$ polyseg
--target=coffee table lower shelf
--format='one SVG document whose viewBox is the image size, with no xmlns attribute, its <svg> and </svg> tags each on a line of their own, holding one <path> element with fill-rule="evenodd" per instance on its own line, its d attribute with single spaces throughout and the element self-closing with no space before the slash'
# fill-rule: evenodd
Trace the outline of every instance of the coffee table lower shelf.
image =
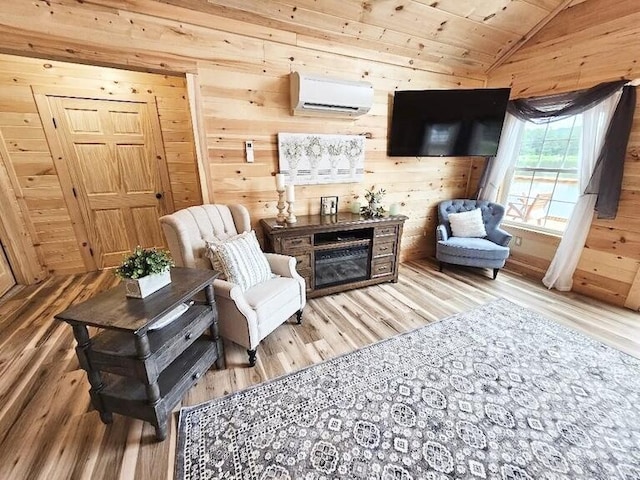
<svg viewBox="0 0 640 480">
<path fill-rule="evenodd" d="M 111 413 L 117 413 L 147 421 L 153 424 L 156 430 L 156 436 L 159 441 L 166 438 L 168 427 L 167 423 L 171 412 L 189 389 L 200 379 L 219 357 L 216 343 L 209 338 L 203 336 L 197 340 L 170 364 L 158 377 L 158 384 L 161 395 L 155 405 L 148 402 L 146 389 L 144 384 L 138 380 L 107 373 L 102 374 L 103 387 L 97 390 L 90 390 L 93 405 L 100 411 L 101 418 L 106 424 L 111 422 Z"/>
</svg>

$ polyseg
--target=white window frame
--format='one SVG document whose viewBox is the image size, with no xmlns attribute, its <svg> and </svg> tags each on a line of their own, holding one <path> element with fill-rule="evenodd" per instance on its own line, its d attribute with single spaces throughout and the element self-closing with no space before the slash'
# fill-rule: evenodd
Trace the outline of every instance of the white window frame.
<svg viewBox="0 0 640 480">
<path fill-rule="evenodd" d="M 552 190 L 552 198 L 547 207 L 545 218 L 548 214 L 552 202 L 559 203 L 560 201 L 553 199 L 557 186 L 559 175 L 567 173 L 578 174 L 578 168 L 523 167 L 517 167 L 517 158 L 507 170 L 504 181 L 500 189 L 499 196 L 500 203 L 505 206 L 505 211 L 508 211 L 509 192 L 517 171 L 529 172 L 533 172 L 534 179 L 536 172 L 545 173 L 555 173 L 556 175 Z M 534 231 L 558 236 L 562 236 L 564 229 L 560 230 L 530 223 L 520 222 L 512 220 L 505 216 L 502 223 L 511 227 Z M 565 160 L 575 125 L 575 118 L 571 128 L 572 129 L 566 147 L 563 158 L 563 165 Z M 541 156 L 547 138 L 548 128 L 548 124 L 542 141 L 543 145 L 540 155 Z M 526 197 L 532 198 L 531 191 L 531 187 Z M 519 159 L 522 144 L 517 154 Z M 576 202 L 565 202 L 574 206 Z M 536 181 L 532 180 L 531 185 Z"/>
</svg>

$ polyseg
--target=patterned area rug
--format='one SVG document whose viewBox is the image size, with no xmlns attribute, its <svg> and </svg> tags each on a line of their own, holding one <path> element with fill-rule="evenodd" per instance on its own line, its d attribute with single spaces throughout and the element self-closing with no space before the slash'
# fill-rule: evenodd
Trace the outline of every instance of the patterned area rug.
<svg viewBox="0 0 640 480">
<path fill-rule="evenodd" d="M 447 479 L 556 480 L 563 479 L 640 480 L 640 361 L 501 299 L 478 308 L 246 390 L 200 405 L 184 409 L 180 412 L 176 479 L 324 479 L 443 480 Z"/>
</svg>

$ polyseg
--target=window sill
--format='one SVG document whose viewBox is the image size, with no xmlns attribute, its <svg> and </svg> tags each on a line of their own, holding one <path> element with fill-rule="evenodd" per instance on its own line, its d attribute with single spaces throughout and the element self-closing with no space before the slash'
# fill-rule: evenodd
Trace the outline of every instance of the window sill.
<svg viewBox="0 0 640 480">
<path fill-rule="evenodd" d="M 560 239 L 562 238 L 563 232 L 556 231 L 521 223 L 517 223 L 513 222 L 503 221 L 500 226 L 500 227 L 509 231 L 513 230 L 530 233 Z"/>
</svg>

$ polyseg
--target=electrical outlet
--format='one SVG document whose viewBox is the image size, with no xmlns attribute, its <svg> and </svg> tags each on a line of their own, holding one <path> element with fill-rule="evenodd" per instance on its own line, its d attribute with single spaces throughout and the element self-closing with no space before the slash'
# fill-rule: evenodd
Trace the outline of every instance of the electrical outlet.
<svg viewBox="0 0 640 480">
<path fill-rule="evenodd" d="M 515 236 L 514 239 L 515 246 L 521 246 L 522 242 L 522 237 L 518 236 Z"/>
<path fill-rule="evenodd" d="M 245 147 L 246 159 L 247 163 L 254 163 L 254 159 L 253 140 L 249 140 L 245 141 Z"/>
</svg>

